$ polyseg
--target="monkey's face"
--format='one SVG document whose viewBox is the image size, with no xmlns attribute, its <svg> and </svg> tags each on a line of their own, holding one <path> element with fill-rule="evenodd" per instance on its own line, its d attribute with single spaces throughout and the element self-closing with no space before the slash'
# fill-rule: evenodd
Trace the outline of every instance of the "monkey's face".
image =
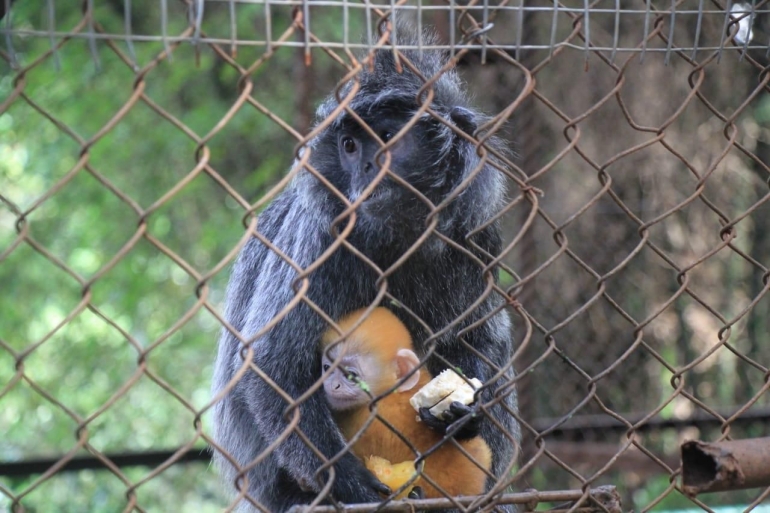
<svg viewBox="0 0 770 513">
<path fill-rule="evenodd" d="M 324 382 L 324 391 L 328 402 L 332 410 L 339 411 L 344 411 L 364 406 L 370 402 L 370 394 L 375 394 L 379 391 L 378 366 L 375 358 L 369 354 L 340 354 L 340 345 L 337 345 L 322 355 L 322 371 L 325 373 L 329 372 L 335 360 L 339 360 L 339 366 L 332 370 Z"/>
<path fill-rule="evenodd" d="M 314 150 L 317 167 L 332 184 L 351 202 L 364 198 L 356 210 L 357 218 L 353 241 L 358 247 L 363 240 L 370 246 L 376 232 L 376 240 L 394 249 L 396 245 L 402 250 L 416 240 L 426 228 L 426 220 L 434 205 L 440 203 L 456 182 L 457 166 L 452 160 L 454 139 L 449 129 L 426 116 L 409 125 L 412 116 L 397 113 L 395 108 L 380 107 L 361 116 L 367 127 L 348 117 L 328 129 Z"/>
<path fill-rule="evenodd" d="M 337 132 L 337 146 L 341 170 L 349 180 L 347 191 L 348 199 L 352 202 L 364 196 L 364 200 L 359 211 L 363 216 L 377 216 L 391 204 L 403 202 L 404 190 L 386 170 L 397 176 L 408 179 L 408 169 L 417 164 L 417 148 L 415 130 L 410 130 L 394 139 L 403 126 L 397 119 L 386 119 L 372 124 L 372 135 L 362 128 L 346 124 Z"/>
<path fill-rule="evenodd" d="M 369 131 L 355 123 L 344 123 L 336 134 L 338 154 L 341 170 L 349 180 L 347 195 L 350 202 L 365 197 L 358 213 L 369 218 L 375 217 L 389 218 L 393 216 L 413 219 L 416 214 L 429 211 L 429 206 L 419 195 L 432 195 L 430 184 L 432 176 L 436 174 L 436 162 L 431 147 L 429 122 L 420 121 L 402 132 L 409 118 L 383 115 L 368 121 Z"/>
<path fill-rule="evenodd" d="M 415 245 L 432 225 L 431 214 L 476 167 L 479 161 L 472 143 L 462 133 L 473 134 L 477 126 L 475 113 L 464 107 L 432 106 L 444 119 L 435 119 L 432 114 L 419 114 L 418 106 L 411 96 L 396 95 L 387 99 L 372 91 L 363 95 L 360 103 L 350 105 L 356 114 L 344 113 L 323 131 L 313 143 L 310 163 L 325 179 L 305 182 L 312 184 L 310 194 L 316 201 L 316 205 L 336 219 L 346 208 L 345 202 L 357 202 L 355 225 L 347 240 L 381 267 L 388 267 L 405 253 L 413 250 Z M 458 219 L 447 204 L 436 213 L 437 229 L 452 238 L 462 237 L 467 231 L 467 214 Z M 430 238 L 418 250 L 431 251 L 442 246 Z M 324 181 L 332 184 L 336 190 L 331 190 Z"/>
</svg>

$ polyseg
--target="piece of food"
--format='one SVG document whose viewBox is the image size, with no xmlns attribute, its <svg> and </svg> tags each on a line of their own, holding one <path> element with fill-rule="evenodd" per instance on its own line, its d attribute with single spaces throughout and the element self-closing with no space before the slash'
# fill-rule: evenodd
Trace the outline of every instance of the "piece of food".
<svg viewBox="0 0 770 513">
<path fill-rule="evenodd" d="M 416 412 L 423 407 L 429 408 L 430 413 L 436 417 L 441 418 L 444 412 L 448 410 L 451 403 L 455 401 L 468 405 L 473 403 L 475 390 L 482 386 L 481 381 L 476 378 L 469 379 L 470 384 L 454 370 L 448 369 L 442 372 L 423 387 L 410 399 L 410 403 Z"/>
<path fill-rule="evenodd" d="M 381 482 L 390 487 L 394 491 L 403 485 L 416 474 L 414 461 L 405 461 L 397 464 L 393 464 L 386 459 L 376 456 L 371 456 L 365 459 L 365 465 Z M 412 487 L 412 485 L 395 497 L 398 499 L 406 498 Z"/>
</svg>

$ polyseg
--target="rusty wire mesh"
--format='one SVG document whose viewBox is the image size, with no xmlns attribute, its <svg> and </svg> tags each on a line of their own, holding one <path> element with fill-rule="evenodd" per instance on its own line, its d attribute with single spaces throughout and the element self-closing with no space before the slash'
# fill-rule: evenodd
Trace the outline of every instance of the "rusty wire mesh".
<svg viewBox="0 0 770 513">
<path fill-rule="evenodd" d="M 761 503 L 770 489 L 687 500 L 678 490 L 678 443 L 691 437 L 712 440 L 766 435 L 770 421 L 768 397 L 768 289 L 770 137 L 768 1 L 730 2 L 594 2 L 377 4 L 340 2 L 89 2 L 64 6 L 51 0 L 13 4 L 3 4 L 0 97 L 0 438 L 0 465 L 49 457 L 44 469 L 0 477 L 0 510 L 216 510 L 236 504 L 213 470 L 183 460 L 211 444 L 209 383 L 228 267 L 255 227 L 254 214 L 278 194 L 295 151 L 308 143 L 313 107 L 355 66 L 351 52 L 373 50 L 380 20 L 397 14 L 436 28 L 442 49 L 452 54 L 477 106 L 493 116 L 489 128 L 517 153 L 506 168 L 510 195 L 501 219 L 505 239 L 498 292 L 511 302 L 522 440 L 518 464 L 509 477 L 512 491 L 586 490 L 607 483 L 617 486 L 627 508 L 642 509 Z M 121 465 L 120 453 L 170 450 L 161 460 L 135 468 Z M 65 472 L 81 455 L 89 455 L 104 471 Z"/>
</svg>

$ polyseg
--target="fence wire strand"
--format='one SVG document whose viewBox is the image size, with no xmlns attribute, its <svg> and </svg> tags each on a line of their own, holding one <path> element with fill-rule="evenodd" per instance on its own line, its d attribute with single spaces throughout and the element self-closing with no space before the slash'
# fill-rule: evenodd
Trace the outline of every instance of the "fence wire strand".
<svg viewBox="0 0 770 513">
<path fill-rule="evenodd" d="M 298 0 L 212 0 L 208 2 L 214 9 L 226 3 L 230 19 L 225 32 L 212 24 L 212 34 L 204 34 L 209 27 L 202 2 L 190 2 L 185 10 L 170 9 L 167 0 L 160 1 L 160 30 L 155 33 L 140 34 L 131 29 L 131 16 L 143 7 L 132 8 L 131 2 L 124 3 L 124 32 L 99 33 L 93 26 L 99 16 L 91 3 L 86 3 L 83 14 L 88 23 L 86 30 L 75 30 L 62 24 L 51 1 L 47 2 L 47 15 L 44 23 L 14 26 L 12 14 L 6 18 L 0 30 L 5 39 L 8 56 L 15 63 L 17 56 L 13 38 L 48 37 L 53 48 L 55 41 L 64 38 L 85 38 L 92 47 L 99 40 L 123 41 L 132 55 L 134 43 L 162 42 L 167 50 L 170 43 L 215 44 L 230 48 L 231 55 L 240 47 L 254 47 L 269 48 L 274 44 L 291 47 L 341 49 L 346 52 L 372 48 L 372 41 L 357 41 L 349 32 L 350 23 L 344 21 L 348 16 L 365 18 L 367 27 L 372 27 L 374 11 L 391 12 L 395 20 L 399 16 L 416 17 L 420 27 L 424 18 L 449 10 L 451 14 L 457 11 L 479 17 L 483 26 L 487 27 L 491 18 L 502 16 L 519 21 L 497 37 L 497 43 L 491 46 L 485 37 L 475 41 L 468 41 L 451 31 L 447 40 L 435 45 L 418 44 L 419 48 L 447 50 L 467 48 L 486 53 L 488 49 L 499 49 L 518 53 L 524 50 L 552 50 L 561 46 L 583 50 L 587 54 L 594 52 L 609 52 L 613 61 L 617 53 L 664 52 L 668 60 L 675 49 L 688 52 L 733 50 L 745 53 L 749 50 L 768 50 L 770 36 L 764 27 L 756 27 L 757 20 L 764 20 L 770 11 L 767 0 L 734 3 L 729 11 L 720 3 L 693 2 L 640 2 L 633 6 L 617 2 L 609 8 L 600 2 L 559 2 L 531 5 L 502 3 L 494 6 L 474 2 L 455 8 L 440 2 L 424 5 L 421 1 L 411 5 L 400 2 L 385 4 L 369 3 L 352 3 L 345 0 L 317 0 L 312 5 L 331 10 L 343 10 L 342 37 L 313 42 L 307 33 L 298 41 L 275 41 L 272 37 L 272 15 L 265 16 L 264 25 L 256 37 L 240 38 L 234 20 L 255 6 L 260 6 L 266 13 L 273 9 L 301 8 L 309 22 L 309 3 Z M 585 37 L 582 45 L 563 39 L 559 21 L 581 20 Z M 646 45 L 652 16 L 668 27 L 667 45 L 660 47 Z M 526 31 L 520 21 L 527 15 L 532 15 L 533 21 L 544 26 L 551 20 L 550 31 L 524 42 L 521 35 Z M 191 34 L 171 34 L 170 27 L 182 23 L 194 29 Z M 700 32 L 704 24 L 712 28 L 713 23 L 721 23 L 723 29 Z M 594 26 L 607 38 L 590 37 Z M 694 37 L 689 35 L 686 26 L 696 25 Z M 622 38 L 619 29 L 622 21 L 626 30 Z M 95 51 L 91 57 L 98 62 Z"/>
<path fill-rule="evenodd" d="M 0 92 L 0 308 L 7 323 L 0 323 L 0 433 L 0 511 L 44 510 L 46 504 L 99 504 L 101 494 L 127 512 L 205 503 L 232 511 L 241 505 L 270 510 L 249 492 L 250 472 L 292 437 L 299 437 L 323 463 L 317 475 L 334 474 L 344 453 L 328 458 L 300 428 L 301 408 L 324 386 L 321 380 L 295 397 L 255 362 L 256 342 L 298 308 L 309 308 L 341 336 L 349 335 L 309 294 L 314 274 L 336 252 L 347 251 L 377 276 L 375 302 L 398 310 L 426 333 L 427 355 L 452 368 L 435 349 L 442 338 L 456 333 L 456 344 L 476 356 L 489 373 L 477 414 L 515 449 L 517 457 L 497 479 L 469 445 L 449 437 L 444 442 L 494 482 L 485 494 L 458 498 L 426 471 L 414 477 L 444 498 L 428 498 L 411 506 L 492 512 L 512 503 L 579 511 L 621 511 L 614 499 L 623 496 L 623 509 L 699 507 L 707 511 L 723 503 L 758 505 L 770 489 L 725 494 L 717 498 L 689 498 L 681 491 L 678 445 L 686 439 L 728 440 L 766 435 L 770 420 L 769 261 L 770 257 L 770 2 L 665 1 L 395 2 L 224 0 L 82 2 L 77 13 L 50 0 L 28 3 L 3 0 Z M 375 139 L 380 137 L 352 109 L 359 77 L 377 51 L 392 52 L 405 74 L 418 71 L 404 51 L 444 51 L 454 59 L 434 76 L 425 76 L 417 110 L 393 142 L 382 141 L 380 172 L 358 199 L 346 198 L 311 161 L 316 138 L 344 111 Z M 441 326 L 432 328 L 388 286 L 421 246 L 437 242 L 475 263 L 484 286 L 480 296 Z M 344 203 L 344 212 L 329 227 L 335 241 L 313 261 L 297 261 L 259 225 L 258 215 L 302 173 L 311 175 Z M 481 163 L 436 205 L 391 168 L 394 143 L 427 118 L 473 144 Z M 223 295 L 229 267 L 249 243 L 262 244 L 276 261 L 293 269 L 292 297 L 257 333 L 241 334 L 224 312 Z M 211 435 L 211 409 L 248 377 L 266 383 L 285 404 L 285 427 L 254 459 L 244 464 Z M 409 248 L 383 269 L 350 241 L 363 201 L 385 180 L 398 184 L 429 210 L 425 226 Z M 458 242 L 440 231 L 441 218 L 486 167 L 494 169 L 509 185 L 504 207 Z M 438 113 L 431 104 L 437 81 L 456 67 L 478 106 L 490 116 L 471 136 Z M 483 356 L 467 338 L 477 327 L 491 324 L 503 308 L 510 313 L 516 349 L 502 366 Z M 220 329 L 241 341 L 240 356 L 230 382 L 212 398 L 208 393 L 215 342 Z M 223 491 L 218 476 L 189 462 L 208 447 L 232 467 L 234 478 Z M 437 40 L 402 45 L 391 21 L 401 17 L 434 30 Z M 329 496 L 330 483 L 314 499 L 320 510 L 372 511 L 377 505 L 340 505 Z M 504 239 L 500 253 L 490 255 L 476 240 L 490 226 L 500 226 Z M 383 413 L 388 395 L 374 397 L 368 423 L 398 431 Z M 399 433 L 419 467 L 447 446 L 419 447 Z M 313 124 L 312 107 L 331 90 L 340 105 Z M 123 453 L 153 452 L 145 468 L 135 469 Z M 493 412 L 503 410 L 519 424 L 522 433 L 510 432 Z M 501 306 L 476 318 L 475 314 L 489 297 L 500 298 Z M 85 467 L 107 469 L 99 487 Z M 38 461 L 29 476 L 18 477 L 25 460 Z M 596 499 L 601 485 L 612 485 L 611 500 Z M 76 492 L 68 492 L 67 472 L 75 470 Z M 380 506 L 404 511 L 393 495 Z M 349 451 L 365 434 L 363 429 L 346 443 Z M 498 138 L 514 149 L 510 154 L 498 150 Z M 505 399 L 516 390 L 517 411 Z"/>
</svg>

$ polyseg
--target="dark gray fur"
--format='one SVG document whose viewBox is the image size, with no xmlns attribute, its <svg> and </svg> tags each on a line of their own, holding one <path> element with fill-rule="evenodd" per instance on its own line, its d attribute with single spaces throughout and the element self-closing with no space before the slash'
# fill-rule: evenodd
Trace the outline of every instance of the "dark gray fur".
<svg viewBox="0 0 770 513">
<path fill-rule="evenodd" d="M 436 332 L 458 318 L 483 292 L 485 285 L 480 268 L 468 257 L 432 236 L 388 280 L 388 291 Z M 333 241 L 329 226 L 344 206 L 314 177 L 303 169 L 288 187 L 259 215 L 258 230 L 303 268 L 312 264 Z M 226 319 L 247 338 L 259 331 L 295 296 L 291 285 L 298 273 L 254 237 L 248 242 L 235 263 L 227 293 Z M 243 466 L 252 461 L 285 430 L 285 401 L 255 374 L 249 371 L 214 409 L 215 440 Z M 302 302 L 264 336 L 253 342 L 254 362 L 292 397 L 300 396 L 320 378 L 319 340 L 328 325 Z M 410 171 L 398 172 L 437 205 L 479 162 L 474 146 L 440 123 L 426 119 L 417 139 L 424 149 Z M 249 473 L 249 494 L 271 511 L 283 511 L 297 504 L 307 504 L 317 496 L 317 491 L 303 491 L 297 483 L 311 484 L 321 461 L 293 434 Z M 427 207 L 413 195 L 402 194 L 389 211 L 376 216 L 360 216 L 349 241 L 385 270 L 417 239 L 424 227 Z M 312 274 L 308 297 L 335 320 L 375 300 L 377 273 L 347 250 L 339 249 Z M 417 109 L 416 95 L 423 82 L 405 67 L 402 75 L 396 72 L 391 49 L 376 54 L 374 70 L 365 69 L 360 75 L 360 88 L 351 107 L 367 120 L 394 114 L 407 115 Z M 464 192 L 440 214 L 438 231 L 467 248 L 465 235 L 499 211 L 504 201 L 504 181 L 501 173 L 487 165 Z M 344 442 L 332 418 L 321 390 L 301 406 L 300 429 L 329 458 L 342 450 Z M 494 373 L 486 364 L 456 343 L 456 332 L 497 308 L 504 299 L 492 295 L 454 330 L 439 341 L 437 352 L 472 377 L 487 379 Z M 465 339 L 499 367 L 505 366 L 513 351 L 509 316 L 504 310 L 467 335 Z M 437 80 L 432 108 L 461 128 L 481 122 L 484 118 L 470 109 L 455 71 L 450 71 Z M 380 500 L 370 484 L 372 477 L 352 454 L 344 456 L 337 468 L 332 494 L 338 500 L 348 503 Z M 344 115 L 310 143 L 311 163 L 345 194 L 350 196 L 350 177 L 342 177 L 335 133 L 347 121 Z M 219 345 L 213 387 L 214 394 L 223 389 L 242 365 L 240 341 L 224 330 Z M 493 451 L 493 472 L 500 477 L 514 455 L 514 445 L 488 420 L 480 432 Z M 435 52 L 406 51 L 405 56 L 429 78 L 444 65 L 444 56 Z M 493 225 L 474 237 L 474 242 L 494 256 L 502 250 L 498 225 Z M 413 334 L 418 353 L 425 354 L 427 333 L 404 310 L 383 302 L 402 318 Z M 495 417 L 518 440 L 518 423 L 502 406 L 493 410 Z M 218 453 L 218 466 L 231 484 L 236 477 L 235 469 Z M 317 109 L 319 121 L 329 115 L 338 102 L 332 95 Z M 430 372 L 437 375 L 445 366 L 435 358 L 428 362 Z M 514 392 L 506 400 L 507 409 L 517 411 Z M 409 43 L 401 26 L 398 43 Z"/>
</svg>

